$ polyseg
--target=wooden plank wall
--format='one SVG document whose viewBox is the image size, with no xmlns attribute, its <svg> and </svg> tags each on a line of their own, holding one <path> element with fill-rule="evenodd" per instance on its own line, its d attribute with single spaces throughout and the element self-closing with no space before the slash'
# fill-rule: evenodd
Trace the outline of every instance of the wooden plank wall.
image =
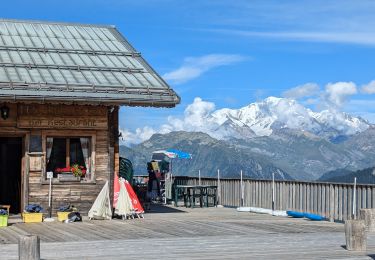
<svg viewBox="0 0 375 260">
<path fill-rule="evenodd" d="M 109 144 L 108 135 L 108 131 L 101 130 L 96 132 L 95 171 L 95 182 L 91 183 L 54 183 L 52 190 L 52 205 L 53 211 L 54 213 L 59 206 L 68 204 L 75 205 L 81 213 L 86 214 L 91 207 L 94 201 L 107 180 L 110 180 L 109 175 L 109 169 L 108 167 L 109 163 L 108 142 Z M 45 182 L 42 181 L 41 172 L 30 172 L 29 176 L 29 203 L 41 204 L 43 208 L 48 209 L 48 193 L 49 185 Z"/>
<path fill-rule="evenodd" d="M 353 184 L 328 183 L 310 182 L 286 181 L 275 181 L 275 210 L 294 210 L 318 214 L 332 221 L 344 221 L 359 215 L 360 208 L 375 208 L 375 185 L 357 185 L 356 194 L 356 208 L 354 216 L 352 211 L 353 205 Z M 268 180 L 262 180 L 244 179 L 244 206 L 251 207 L 272 208 L 272 181 Z M 241 198 L 240 179 L 221 179 L 220 182 L 221 187 L 220 204 L 227 206 L 236 207 L 240 206 Z M 184 177 L 175 177 L 175 184 L 184 185 L 194 185 L 198 183 L 198 178 L 194 177 Z M 201 178 L 202 185 L 217 185 L 217 178 Z"/>
<path fill-rule="evenodd" d="M 23 194 L 24 198 L 23 201 L 25 205 L 30 203 L 41 204 L 44 209 L 48 210 L 48 195 L 49 187 L 48 183 L 43 176 L 45 173 L 45 155 L 43 158 L 43 169 L 40 171 L 29 172 L 28 155 L 28 141 L 31 134 L 39 133 L 45 137 L 46 133 L 56 133 L 60 136 L 69 136 L 73 135 L 92 136 L 92 142 L 94 146 L 92 167 L 95 171 L 95 178 L 93 182 L 89 183 L 59 183 L 55 179 L 52 190 L 52 207 L 54 212 L 60 206 L 66 204 L 71 204 L 77 207 L 81 213 L 86 214 L 91 207 L 98 194 L 107 180 L 112 184 L 115 161 L 115 157 L 110 155 L 110 148 L 114 149 L 115 145 L 118 144 L 117 136 L 113 129 L 118 129 L 118 108 L 112 109 L 112 116 L 107 115 L 110 108 L 103 106 L 54 105 L 32 104 L 17 104 L 7 104 L 10 109 L 10 118 L 0 121 L 0 134 L 7 136 L 18 135 L 24 137 L 25 151 L 25 158 L 23 158 Z"/>
</svg>

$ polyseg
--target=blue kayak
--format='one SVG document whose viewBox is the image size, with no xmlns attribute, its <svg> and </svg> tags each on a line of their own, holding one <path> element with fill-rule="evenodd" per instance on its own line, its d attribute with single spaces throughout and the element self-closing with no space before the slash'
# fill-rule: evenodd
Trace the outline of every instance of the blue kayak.
<svg viewBox="0 0 375 260">
<path fill-rule="evenodd" d="M 286 212 L 288 216 L 295 218 L 302 218 L 306 215 L 304 213 L 295 211 L 288 211 Z"/>
<path fill-rule="evenodd" d="M 321 216 L 316 214 L 308 213 L 304 213 L 304 217 L 314 221 L 320 221 L 325 219 Z"/>
</svg>

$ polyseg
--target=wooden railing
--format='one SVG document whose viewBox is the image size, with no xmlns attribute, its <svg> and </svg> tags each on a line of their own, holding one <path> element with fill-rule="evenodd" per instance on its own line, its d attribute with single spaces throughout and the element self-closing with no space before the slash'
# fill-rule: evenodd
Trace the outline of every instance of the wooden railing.
<svg viewBox="0 0 375 260">
<path fill-rule="evenodd" d="M 275 181 L 274 186 L 274 195 L 275 193 L 274 206 L 274 210 L 293 210 L 318 214 L 332 221 L 344 221 L 359 215 L 359 209 L 364 208 L 375 208 L 375 185 L 364 185 L 360 184 L 356 186 L 355 199 L 355 208 L 353 216 L 353 184 L 313 182 L 291 181 Z M 251 207 L 272 208 L 272 180 L 263 180 L 243 179 L 244 193 L 243 207 Z M 219 204 L 226 206 L 237 207 L 241 205 L 241 187 L 239 179 L 221 179 L 219 191 Z M 197 185 L 199 181 L 196 177 L 175 177 L 175 184 Z M 217 185 L 217 179 L 213 178 L 201 178 L 201 185 Z"/>
</svg>

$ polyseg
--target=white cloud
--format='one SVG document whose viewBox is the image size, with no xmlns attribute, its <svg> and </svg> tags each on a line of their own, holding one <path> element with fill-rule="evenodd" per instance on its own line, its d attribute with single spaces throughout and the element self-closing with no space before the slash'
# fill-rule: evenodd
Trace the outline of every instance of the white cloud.
<svg viewBox="0 0 375 260">
<path fill-rule="evenodd" d="M 210 124 L 210 117 L 212 113 L 215 109 L 215 104 L 211 102 L 203 101 L 200 97 L 196 97 L 193 102 L 194 103 L 188 105 L 184 112 L 184 115 L 182 119 L 175 117 L 168 117 L 168 123 L 161 126 L 160 129 L 156 130 L 150 127 L 146 126 L 142 128 L 137 128 L 134 133 L 127 130 L 120 130 L 122 134 L 123 140 L 123 144 L 127 145 L 140 143 L 149 139 L 153 134 L 158 133 L 165 134 L 174 131 L 195 131 L 208 132 L 218 126 L 214 123 Z"/>
<path fill-rule="evenodd" d="M 150 127 L 146 126 L 145 127 L 136 129 L 135 132 L 131 132 L 125 129 L 120 129 L 120 133 L 122 134 L 122 143 L 126 145 L 135 144 L 140 143 L 149 139 L 153 134 L 157 133 L 157 131 Z"/>
<path fill-rule="evenodd" d="M 325 95 L 324 97 L 326 102 L 329 107 L 340 108 L 341 108 L 346 101 L 347 101 L 350 96 L 357 94 L 357 88 L 355 83 L 351 82 L 338 82 L 336 83 L 330 83 L 326 85 L 325 90 Z"/>
<path fill-rule="evenodd" d="M 181 67 L 173 71 L 167 73 L 163 75 L 164 79 L 174 84 L 181 84 L 196 78 L 200 76 L 204 73 L 216 67 L 222 66 L 229 65 L 242 61 L 246 58 L 240 55 L 215 54 L 212 54 L 199 57 L 189 57 L 185 58 L 183 63 Z"/>
<path fill-rule="evenodd" d="M 356 84 L 352 82 L 337 82 L 327 84 L 324 90 L 319 90 L 319 86 L 314 83 L 308 83 L 296 87 L 284 92 L 284 96 L 290 96 L 286 99 L 272 98 L 268 98 L 262 101 L 263 105 L 258 103 L 261 108 L 267 100 L 272 103 L 278 105 L 271 105 L 268 109 L 263 110 L 276 116 L 289 127 L 296 128 L 302 125 L 309 126 L 312 130 L 319 127 L 309 119 L 312 112 L 292 99 L 291 97 L 298 98 L 306 97 L 301 104 L 308 105 L 314 105 L 324 110 L 322 116 L 334 114 L 339 115 L 327 122 L 334 122 L 332 128 L 339 128 L 338 120 L 344 122 L 338 112 L 345 108 L 346 111 L 353 112 L 358 115 L 364 115 L 374 123 L 375 113 L 369 109 L 375 101 L 367 100 L 350 100 L 350 97 L 358 93 Z M 168 117 L 167 123 L 156 129 L 147 126 L 142 128 L 138 128 L 133 132 L 122 130 L 125 145 L 136 144 L 149 139 L 153 134 L 158 133 L 164 134 L 174 131 L 179 131 L 202 132 L 207 133 L 216 138 L 221 139 L 229 136 L 233 136 L 234 132 L 221 126 L 229 117 L 235 121 L 238 116 L 239 110 L 225 108 L 216 110 L 214 102 L 203 101 L 200 97 L 196 97 L 193 102 L 187 106 L 182 116 L 172 116 Z M 252 115 L 253 111 L 248 115 L 256 121 L 259 115 L 256 114 Z M 247 122 L 247 124 L 252 124 L 252 122 Z M 235 122 L 240 123 L 240 121 Z"/>
<path fill-rule="evenodd" d="M 375 36 L 373 32 L 354 32 L 320 31 L 269 31 L 265 32 L 259 31 L 255 31 L 223 29 L 208 29 L 207 31 L 218 33 L 228 34 L 246 37 L 251 38 L 265 38 L 274 40 L 289 41 L 315 42 L 338 43 L 351 44 L 364 45 L 375 46 Z"/>
<path fill-rule="evenodd" d="M 206 132 L 213 127 L 209 124 L 209 119 L 212 113 L 215 109 L 215 104 L 211 102 L 203 101 L 200 97 L 196 97 L 193 102 L 193 103 L 188 105 L 184 112 L 184 117 L 181 119 L 174 117 L 168 117 L 168 123 L 170 127 L 169 129 L 172 129 L 176 131 L 184 130 L 185 131 L 199 131 Z M 162 129 L 168 129 L 168 125 L 164 125 Z"/>
<path fill-rule="evenodd" d="M 362 86 L 361 88 L 361 92 L 365 94 L 375 94 L 375 80 L 372 81 L 367 84 Z"/>
<path fill-rule="evenodd" d="M 158 133 L 165 134 L 174 131 L 185 131 L 206 132 L 211 132 L 218 126 L 216 122 L 215 123 L 211 116 L 215 108 L 215 104 L 211 102 L 203 101 L 200 97 L 196 97 L 193 102 L 187 106 L 184 112 L 184 116 L 181 118 L 169 116 L 168 119 L 168 123 L 163 125 L 157 130 L 147 126 L 142 128 L 137 128 L 134 133 L 127 130 L 121 130 L 123 138 L 123 144 L 127 145 L 140 143 L 144 141 L 149 139 L 153 134 Z"/>
<path fill-rule="evenodd" d="M 291 89 L 287 90 L 288 91 L 283 92 L 283 96 L 288 98 L 297 99 L 314 96 L 315 95 L 320 91 L 320 88 L 318 84 L 314 83 L 305 83 L 307 84 L 300 85 Z"/>
</svg>

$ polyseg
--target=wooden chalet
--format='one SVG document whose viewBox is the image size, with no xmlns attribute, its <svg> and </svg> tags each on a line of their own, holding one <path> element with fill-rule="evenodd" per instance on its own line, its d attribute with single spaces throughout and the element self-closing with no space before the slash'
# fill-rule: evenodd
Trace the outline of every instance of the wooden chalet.
<svg viewBox="0 0 375 260">
<path fill-rule="evenodd" d="M 0 204 L 10 204 L 12 213 L 21 213 L 25 206 L 33 203 L 40 204 L 47 210 L 49 186 L 46 172 L 53 172 L 52 204 L 54 209 L 63 204 L 72 204 L 84 213 L 88 211 L 107 179 L 113 187 L 113 178 L 119 167 L 119 109 L 120 105 L 133 106 L 172 107 L 180 102 L 180 98 L 113 26 L 104 26 L 32 21 L 0 20 Z M 68 168 L 74 165 L 81 168 L 75 178 Z"/>
</svg>

